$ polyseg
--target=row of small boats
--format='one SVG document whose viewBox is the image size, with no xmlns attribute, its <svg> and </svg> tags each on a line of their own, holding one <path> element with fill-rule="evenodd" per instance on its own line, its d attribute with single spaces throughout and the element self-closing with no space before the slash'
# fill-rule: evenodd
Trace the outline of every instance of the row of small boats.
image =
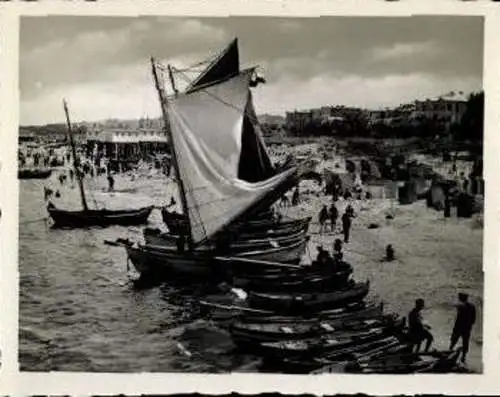
<svg viewBox="0 0 500 397">
<path fill-rule="evenodd" d="M 316 310 L 310 308 L 313 297 L 305 298 L 305 307 L 291 312 L 282 308 L 260 305 L 258 310 L 252 303 L 252 292 L 248 292 L 248 299 L 239 306 L 222 304 L 212 301 L 203 301 L 202 306 L 210 318 L 216 321 L 222 329 L 226 330 L 241 353 L 246 354 L 258 355 L 262 361 L 261 371 L 293 373 L 344 372 L 379 373 L 449 372 L 455 369 L 458 358 L 458 352 L 413 353 L 406 329 L 405 319 L 393 313 L 384 313 L 383 304 L 364 299 L 362 293 L 341 305 L 341 300 Z M 332 296 L 335 292 L 330 292 L 326 295 Z M 355 290 L 355 284 L 350 289 Z"/>
</svg>

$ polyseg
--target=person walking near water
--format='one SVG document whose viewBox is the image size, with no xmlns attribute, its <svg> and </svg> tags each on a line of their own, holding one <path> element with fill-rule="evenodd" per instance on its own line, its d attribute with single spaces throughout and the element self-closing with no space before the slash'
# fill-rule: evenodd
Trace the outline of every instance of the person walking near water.
<svg viewBox="0 0 500 397">
<path fill-rule="evenodd" d="M 422 317 L 422 312 L 425 306 L 425 303 L 423 299 L 416 299 L 415 303 L 415 307 L 411 310 L 408 316 L 409 331 L 409 335 L 411 339 L 412 347 L 412 351 L 416 345 L 416 351 L 414 352 L 419 352 L 422 341 L 426 341 L 424 352 L 428 352 L 432 344 L 434 339 L 432 335 L 429 330 L 430 326 L 424 324 Z"/>
<path fill-rule="evenodd" d="M 468 301 L 468 295 L 464 293 L 459 293 L 458 298 L 459 302 L 457 306 L 457 313 L 455 322 L 450 341 L 450 350 L 454 349 L 459 339 L 462 338 L 462 362 L 465 363 L 467 354 L 469 350 L 469 346 L 471 331 L 476 319 L 476 310 L 474 305 Z"/>
<path fill-rule="evenodd" d="M 344 242 L 347 243 L 349 242 L 350 235 L 351 221 L 352 223 L 351 217 L 347 211 L 343 214 L 342 219 L 342 221 L 344 238 Z"/>
</svg>

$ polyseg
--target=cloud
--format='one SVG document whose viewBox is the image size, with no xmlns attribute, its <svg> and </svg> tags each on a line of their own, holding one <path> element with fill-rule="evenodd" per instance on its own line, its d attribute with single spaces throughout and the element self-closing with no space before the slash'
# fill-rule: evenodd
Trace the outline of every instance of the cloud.
<svg viewBox="0 0 500 397">
<path fill-rule="evenodd" d="M 85 118 L 118 117 L 140 113 L 137 95 L 152 88 L 149 61 L 151 56 L 179 67 L 187 66 L 217 53 L 235 36 L 239 38 L 242 65 L 261 65 L 268 82 L 262 103 L 269 107 L 259 109 L 268 113 L 273 109 L 290 109 L 324 101 L 364 103 L 369 96 L 371 105 L 399 100 L 418 93 L 417 84 L 422 84 L 423 91 L 436 94 L 458 88 L 454 84 L 471 86 L 473 80 L 480 89 L 482 75 L 483 21 L 482 17 L 413 17 L 409 18 L 345 17 L 300 18 L 242 17 L 232 18 L 118 17 L 53 16 L 49 17 L 23 17 L 21 21 L 20 54 L 21 123 L 43 123 L 60 119 L 60 97 L 71 96 Z M 148 111 L 153 111 L 157 106 L 148 106 Z"/>
<path fill-rule="evenodd" d="M 432 42 L 424 42 L 422 43 L 396 43 L 389 47 L 381 47 L 373 49 L 373 59 L 376 61 L 389 61 L 397 59 L 404 57 L 415 56 L 420 56 L 424 53 L 434 53 L 436 50 L 436 45 Z"/>
</svg>

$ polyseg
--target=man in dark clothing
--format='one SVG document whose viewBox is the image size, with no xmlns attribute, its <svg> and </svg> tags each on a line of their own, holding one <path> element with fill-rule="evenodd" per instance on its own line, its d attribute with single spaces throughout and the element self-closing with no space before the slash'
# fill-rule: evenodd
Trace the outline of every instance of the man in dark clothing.
<svg viewBox="0 0 500 397">
<path fill-rule="evenodd" d="M 457 306 L 457 314 L 450 342 L 450 350 L 453 350 L 459 339 L 462 338 L 462 362 L 465 363 L 467 352 L 468 354 L 471 331 L 476 319 L 476 310 L 474 305 L 468 301 L 468 295 L 464 293 L 459 293 L 458 296 L 459 302 Z"/>
<path fill-rule="evenodd" d="M 422 319 L 422 315 L 421 313 L 425 306 L 424 299 L 417 299 L 415 302 L 415 306 L 410 312 L 408 317 L 409 329 L 409 335 L 411 339 L 412 345 L 412 350 L 415 345 L 416 347 L 416 352 L 420 351 L 421 342 L 426 341 L 425 349 L 424 350 L 425 352 L 429 351 L 431 345 L 434 339 L 431 333 L 429 332 L 430 326 L 424 324 Z"/>
<path fill-rule="evenodd" d="M 316 247 L 318 252 L 316 260 L 317 263 L 319 263 L 323 262 L 328 255 L 328 253 L 326 250 L 325 251 L 321 245 Z"/>
<path fill-rule="evenodd" d="M 444 204 L 444 217 L 448 218 L 451 217 L 451 199 L 448 193 L 445 195 Z"/>
<path fill-rule="evenodd" d="M 114 179 L 110 172 L 107 177 L 108 181 L 108 189 L 110 192 L 114 191 Z"/>
<path fill-rule="evenodd" d="M 342 261 L 343 257 L 342 248 L 342 242 L 341 240 L 337 238 L 334 242 L 334 259 L 338 262 Z"/>
<path fill-rule="evenodd" d="M 344 242 L 347 243 L 349 242 L 350 233 L 351 223 L 351 216 L 346 212 L 345 212 L 342 217 L 343 230 L 344 238 Z"/>
<path fill-rule="evenodd" d="M 328 209 L 326 205 L 324 205 L 321 210 L 318 216 L 318 220 L 320 224 L 320 233 L 323 233 L 326 221 L 327 221 L 328 217 Z"/>
<path fill-rule="evenodd" d="M 299 190 L 297 186 L 293 193 L 292 198 L 292 206 L 297 206 L 299 204 L 300 200 Z"/>
<path fill-rule="evenodd" d="M 337 219 L 338 219 L 338 210 L 336 207 L 334 203 L 331 204 L 329 214 L 330 215 L 331 227 L 332 232 L 335 231 Z"/>
<path fill-rule="evenodd" d="M 354 217 L 354 210 L 351 204 L 348 204 L 345 211 L 351 218 Z"/>
<path fill-rule="evenodd" d="M 389 261 L 393 261 L 395 258 L 395 252 L 391 244 L 390 244 L 386 246 L 386 260 Z"/>
</svg>

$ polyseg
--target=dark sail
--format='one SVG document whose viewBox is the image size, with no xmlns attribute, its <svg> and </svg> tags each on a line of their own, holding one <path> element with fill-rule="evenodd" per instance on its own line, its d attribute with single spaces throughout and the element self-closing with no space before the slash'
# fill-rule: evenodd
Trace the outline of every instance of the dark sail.
<svg viewBox="0 0 500 397">
<path fill-rule="evenodd" d="M 190 84 L 186 90 L 187 93 L 194 91 L 199 88 L 237 75 L 240 71 L 239 57 L 238 42 L 236 37 L 218 57 L 214 59 L 206 69 Z"/>
<path fill-rule="evenodd" d="M 274 168 L 265 147 L 256 114 L 253 108 L 251 96 L 248 102 L 247 107 L 243 121 L 242 136 L 242 146 L 238 171 L 238 177 L 243 180 L 250 182 L 257 182 L 262 181 L 271 177 L 275 174 Z"/>
</svg>

